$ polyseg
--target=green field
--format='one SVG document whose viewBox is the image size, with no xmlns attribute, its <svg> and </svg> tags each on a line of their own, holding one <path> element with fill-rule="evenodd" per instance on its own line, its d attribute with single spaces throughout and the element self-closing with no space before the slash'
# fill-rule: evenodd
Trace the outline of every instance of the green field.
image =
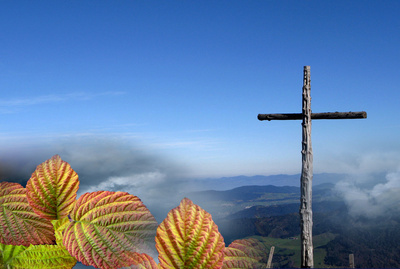
<svg viewBox="0 0 400 269">
<path fill-rule="evenodd" d="M 274 255 L 272 261 L 272 268 L 281 268 L 283 267 L 300 268 L 301 262 L 301 255 L 300 236 L 289 239 L 285 239 L 266 237 L 256 236 L 252 236 L 252 238 L 256 238 L 262 242 L 269 250 L 272 246 L 276 246 L 275 247 Z M 326 255 L 326 251 L 321 247 L 325 245 L 336 237 L 336 235 L 331 233 L 325 233 L 313 237 L 314 255 L 314 268 L 334 268 L 331 266 L 329 266 L 324 263 L 324 259 Z"/>
</svg>

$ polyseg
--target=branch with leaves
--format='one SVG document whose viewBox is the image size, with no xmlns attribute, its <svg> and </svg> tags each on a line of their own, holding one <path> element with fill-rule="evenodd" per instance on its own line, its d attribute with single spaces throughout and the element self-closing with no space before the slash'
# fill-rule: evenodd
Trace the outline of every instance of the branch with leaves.
<svg viewBox="0 0 400 269">
<path fill-rule="evenodd" d="M 169 212 L 166 218 L 159 226 L 154 217 L 138 197 L 125 192 L 98 191 L 84 194 L 76 200 L 79 184 L 78 175 L 67 162 L 57 155 L 37 166 L 25 188 L 18 183 L 0 182 L 0 268 L 21 269 L 39 269 L 71 268 L 79 261 L 86 265 L 104 269 L 121 268 L 261 268 L 266 266 L 261 261 L 267 251 L 262 243 L 254 239 L 235 240 L 229 247 L 225 247 L 224 240 L 210 214 L 187 198 L 183 199 L 179 206 Z M 158 255 L 159 265 L 153 258 L 154 237 Z"/>
</svg>

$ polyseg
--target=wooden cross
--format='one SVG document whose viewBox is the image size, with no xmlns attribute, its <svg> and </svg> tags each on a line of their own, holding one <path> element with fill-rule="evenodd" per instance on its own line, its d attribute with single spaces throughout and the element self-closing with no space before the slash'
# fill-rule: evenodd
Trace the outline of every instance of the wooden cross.
<svg viewBox="0 0 400 269">
<path fill-rule="evenodd" d="M 261 121 L 266 120 L 298 120 L 302 119 L 302 162 L 301 185 L 300 209 L 301 245 L 301 268 L 313 268 L 314 264 L 313 259 L 312 228 L 312 188 L 313 166 L 313 158 L 311 138 L 311 119 L 348 119 L 367 118 L 367 113 L 363 111 L 361 112 L 344 112 L 322 113 L 311 113 L 311 97 L 310 93 L 311 89 L 310 70 L 310 66 L 304 66 L 303 90 L 302 101 L 302 113 L 280 114 L 259 114 L 257 118 Z"/>
</svg>

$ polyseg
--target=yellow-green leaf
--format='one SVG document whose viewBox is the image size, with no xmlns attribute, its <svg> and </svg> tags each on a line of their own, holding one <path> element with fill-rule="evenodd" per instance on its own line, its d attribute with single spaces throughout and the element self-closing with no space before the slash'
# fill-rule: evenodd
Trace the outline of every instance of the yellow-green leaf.
<svg viewBox="0 0 400 269">
<path fill-rule="evenodd" d="M 79 187 L 79 182 L 77 173 L 73 170 L 69 164 L 61 159 L 59 155 L 55 155 L 50 159 L 37 166 L 37 167 L 27 184 L 27 195 L 29 203 L 37 214 L 44 218 L 51 220 L 59 219 L 67 217 L 72 208 L 76 198 L 76 194 Z"/>
<path fill-rule="evenodd" d="M 229 269 L 236 268 L 250 269 L 257 268 L 265 268 L 266 266 L 262 259 L 266 257 L 267 249 L 259 240 L 252 238 L 247 239 L 243 239 L 234 241 L 224 250 L 225 256 L 223 264 L 224 269 L 231 268 Z"/>
<path fill-rule="evenodd" d="M 56 241 L 58 245 L 63 245 L 63 237 L 64 231 L 66 228 L 70 223 L 70 221 L 68 217 L 63 218 L 58 220 L 52 220 L 51 222 L 53 225 L 55 232 Z"/>
<path fill-rule="evenodd" d="M 86 265 L 90 265 L 99 268 L 117 268 L 128 266 L 130 258 L 124 252 L 148 252 L 150 248 L 149 244 L 154 243 L 154 237 L 157 224 L 155 219 L 139 198 L 128 193 L 122 192 L 99 191 L 97 192 L 83 194 L 77 201 L 71 213 L 71 217 L 72 221 L 64 231 L 64 244 L 72 256 L 76 257 L 79 261 Z"/>
<path fill-rule="evenodd" d="M 221 234 L 219 233 L 217 225 L 213 221 L 211 215 L 200 207 L 187 198 L 184 198 L 178 207 L 170 211 L 167 216 L 157 229 L 156 243 L 156 247 L 159 253 L 159 268 L 221 268 L 223 262 L 225 245 Z"/>
<path fill-rule="evenodd" d="M 30 245 L 29 247 L 21 246 L 4 245 L 0 244 L 0 250 L 1 250 L 3 259 L 1 265 L 0 263 L 0 268 L 15 269 L 71 269 L 76 263 L 76 259 L 69 254 L 65 247 L 56 245 Z"/>
<path fill-rule="evenodd" d="M 0 243 L 8 245 L 21 245 L 28 246 L 31 244 L 52 244 L 55 239 L 53 227 L 50 221 L 39 217 L 32 209 L 28 202 L 26 195 L 26 189 L 17 183 L 1 182 L 0 185 Z"/>
<path fill-rule="evenodd" d="M 0 267 L 1 269 L 6 268 L 8 268 L 7 269 L 11 267 L 11 265 L 9 265 L 12 261 L 14 257 L 17 257 L 20 253 L 25 251 L 27 247 L 26 246 L 18 245 L 19 246 L 13 245 L 9 245 L 1 244 L 0 242 Z"/>
</svg>

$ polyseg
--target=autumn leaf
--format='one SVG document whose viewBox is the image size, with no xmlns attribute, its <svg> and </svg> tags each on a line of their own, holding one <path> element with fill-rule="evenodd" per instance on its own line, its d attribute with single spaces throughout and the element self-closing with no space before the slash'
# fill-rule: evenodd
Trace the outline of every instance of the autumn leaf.
<svg viewBox="0 0 400 269">
<path fill-rule="evenodd" d="M 87 193 L 83 194 L 77 201 L 71 213 L 72 222 L 67 227 L 64 232 L 63 242 L 70 254 L 84 264 L 104 269 L 111 268 L 117 268 L 129 266 L 130 257 L 124 253 L 135 252 L 145 252 L 149 251 L 151 242 L 154 242 L 154 237 L 157 223 L 154 217 L 137 196 L 124 192 L 97 191 L 99 192 Z"/>
<path fill-rule="evenodd" d="M 32 209 L 28 202 L 26 194 L 26 189 L 17 183 L 1 182 L 0 185 L 0 207 L 1 211 L 0 216 L 0 243 L 7 245 L 21 245 L 28 246 L 31 244 L 35 245 L 42 244 L 53 244 L 55 239 L 54 230 L 50 221 L 39 217 Z"/>
<path fill-rule="evenodd" d="M 31 177 L 26 184 L 27 192 L 28 202 L 36 213 L 42 217 L 51 220 L 61 219 L 67 217 L 72 208 L 76 198 L 79 185 L 78 175 L 71 167 L 68 163 L 62 160 L 59 155 L 55 155 L 50 159 L 37 166 Z"/>
<path fill-rule="evenodd" d="M 122 269 L 158 269 L 158 266 L 152 257 L 144 253 L 140 254 L 135 252 L 128 255 L 133 260 L 129 262 L 130 264 L 130 266 L 121 268 Z"/>
<path fill-rule="evenodd" d="M 170 211 L 165 219 L 160 225 L 157 230 L 156 243 L 156 247 L 159 253 L 159 268 L 221 268 L 223 262 L 225 245 L 221 234 L 219 233 L 217 225 L 213 221 L 211 215 L 200 207 L 196 205 L 188 198 L 184 198 L 178 207 Z"/>
<path fill-rule="evenodd" d="M 261 261 L 265 257 L 268 250 L 259 240 L 252 238 L 248 239 L 242 239 L 233 241 L 228 247 L 224 249 L 225 256 L 222 268 L 226 269 L 228 268 L 232 269 L 233 268 L 254 269 L 261 268 L 266 268 L 266 264 Z"/>
</svg>

